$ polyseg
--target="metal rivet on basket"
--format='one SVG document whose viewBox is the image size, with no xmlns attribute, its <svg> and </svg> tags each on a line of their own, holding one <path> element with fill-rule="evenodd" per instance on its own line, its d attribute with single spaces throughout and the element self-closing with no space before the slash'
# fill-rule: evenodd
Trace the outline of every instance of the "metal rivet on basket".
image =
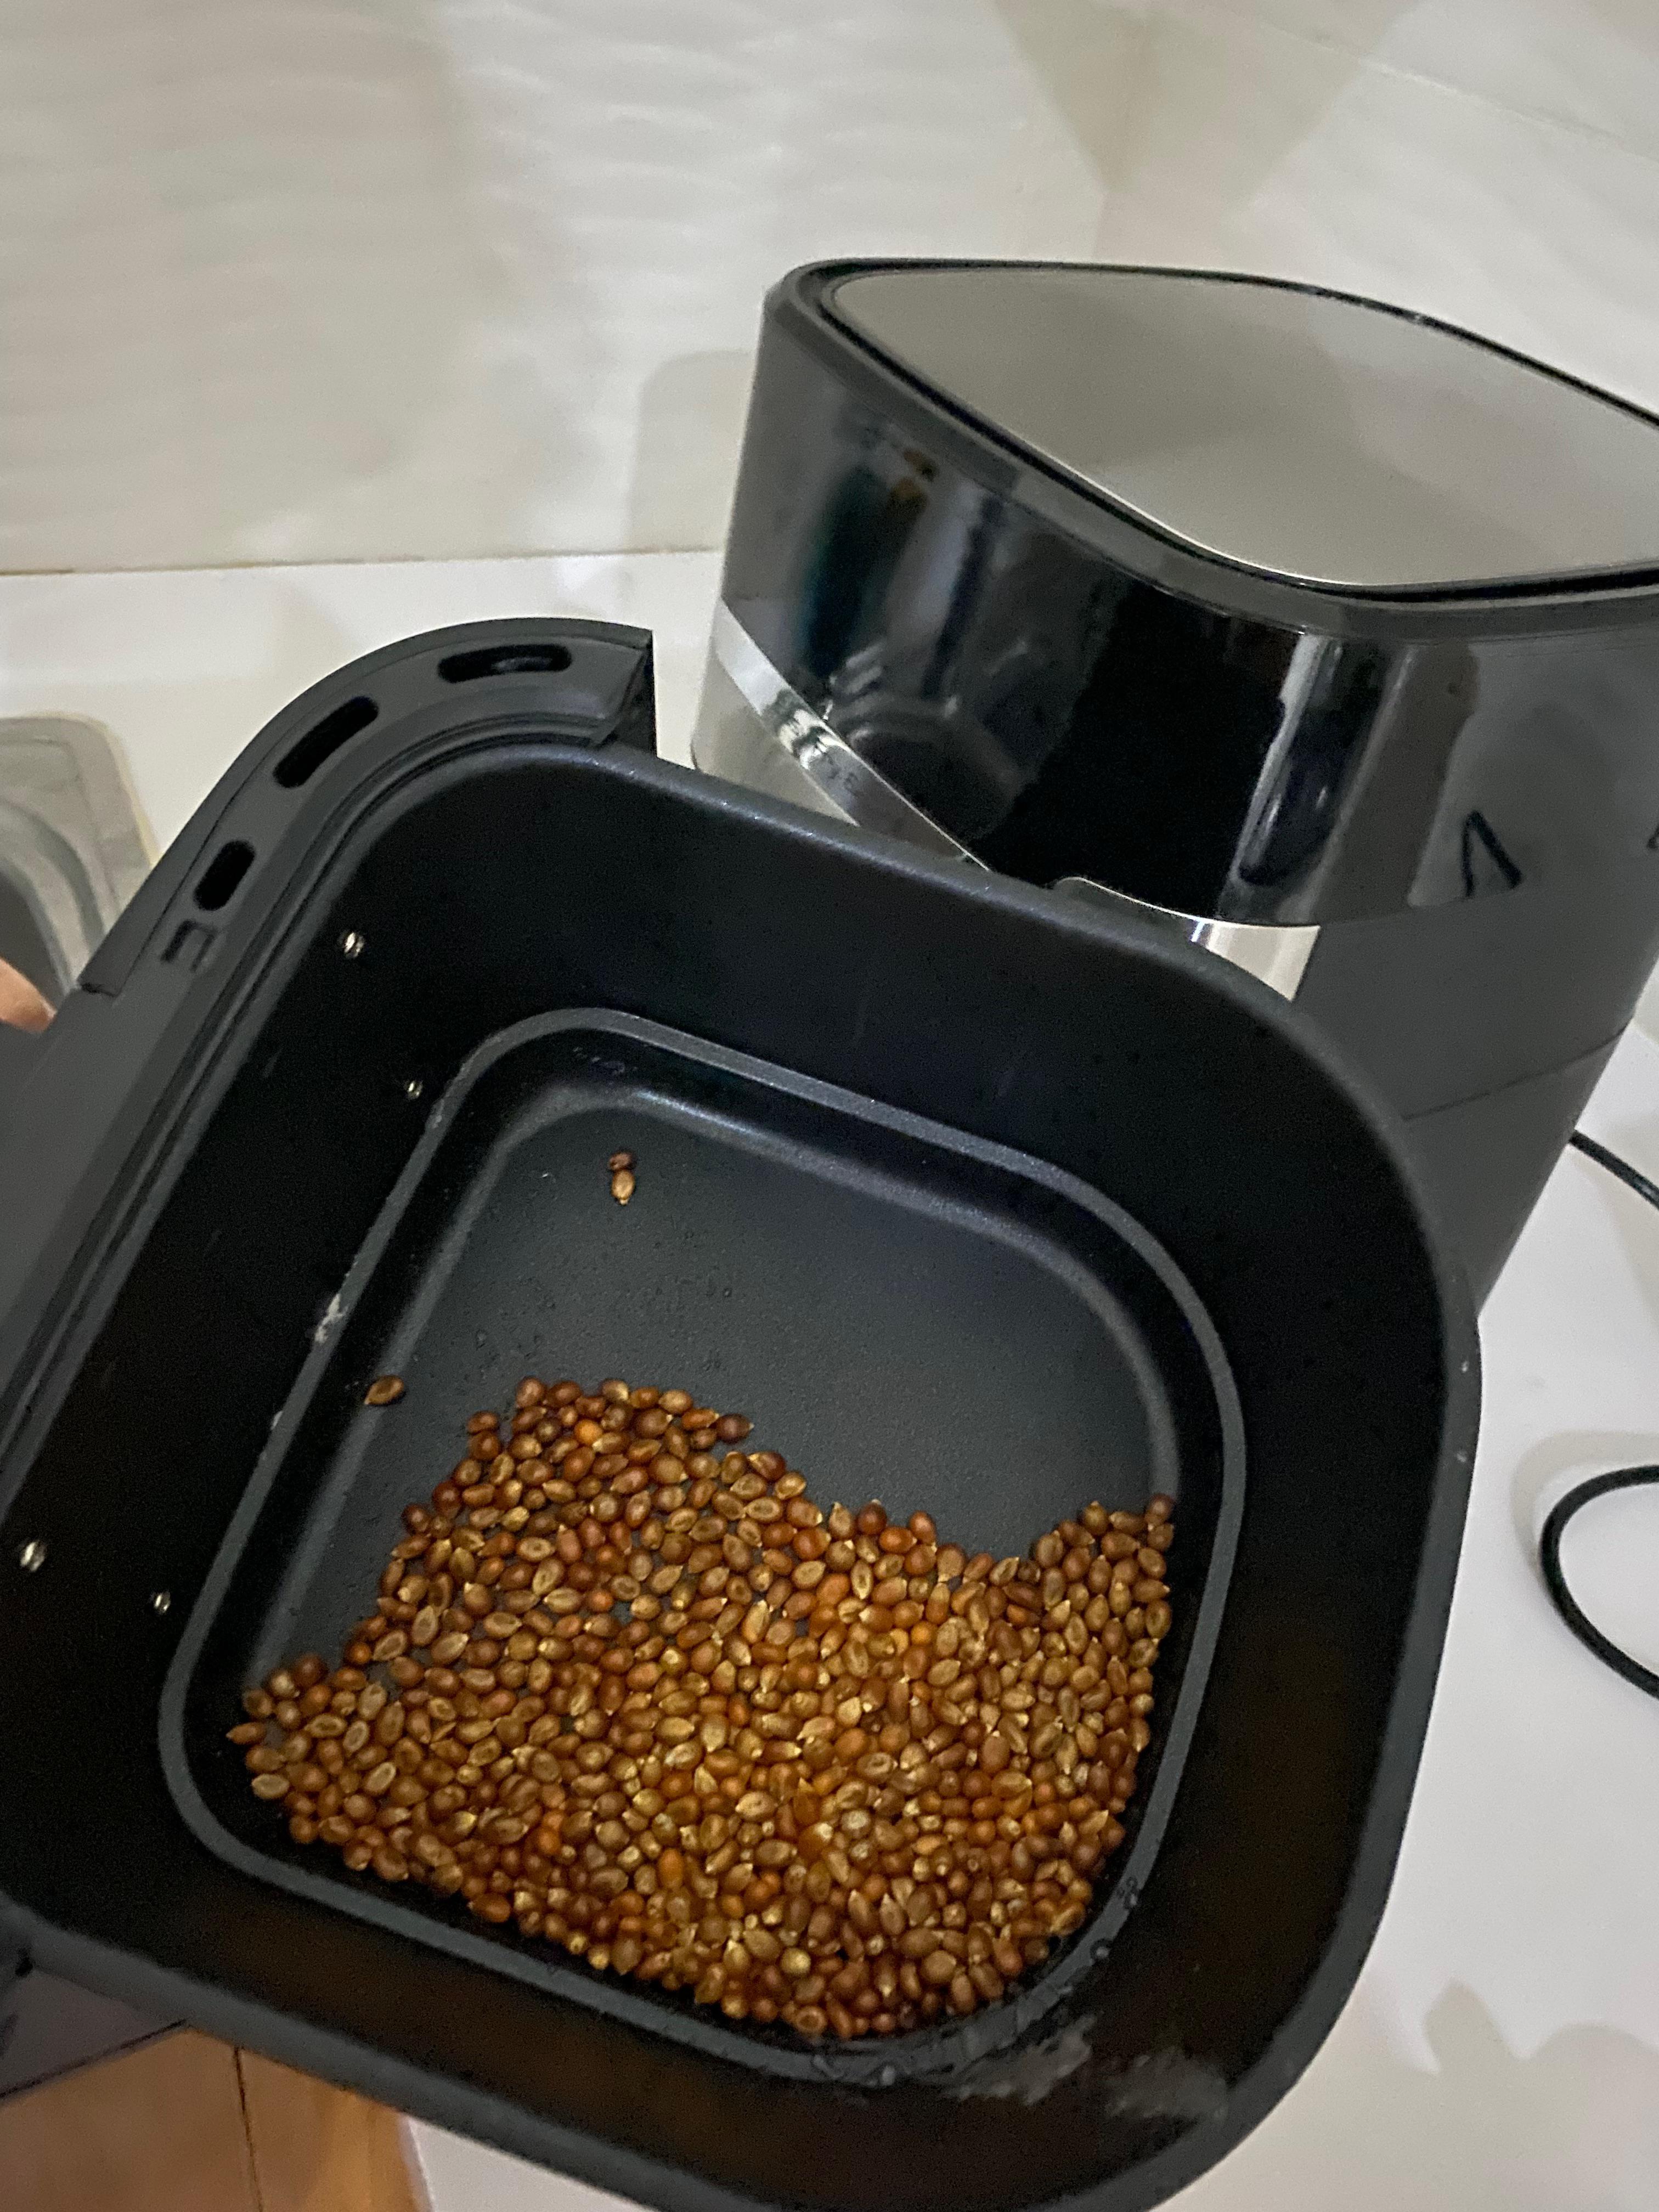
<svg viewBox="0 0 1659 2212">
<path fill-rule="evenodd" d="M 416 1076 L 409 1079 L 404 1086 L 404 1095 L 411 1102 L 418 1101 L 423 1094 L 424 1085 L 422 1078 Z"/>
<path fill-rule="evenodd" d="M 45 1564 L 47 1555 L 47 1547 L 44 1540 L 32 1538 L 21 1547 L 17 1554 L 18 1565 L 25 1571 L 32 1573 L 39 1571 Z"/>
<path fill-rule="evenodd" d="M 366 939 L 362 933 L 354 928 L 344 933 L 340 940 L 342 953 L 349 959 L 357 959 L 366 948 Z"/>
<path fill-rule="evenodd" d="M 153 1610 L 159 1615 L 169 1612 L 172 1601 L 170 1590 L 162 1589 L 153 1593 L 150 1601 Z"/>
</svg>

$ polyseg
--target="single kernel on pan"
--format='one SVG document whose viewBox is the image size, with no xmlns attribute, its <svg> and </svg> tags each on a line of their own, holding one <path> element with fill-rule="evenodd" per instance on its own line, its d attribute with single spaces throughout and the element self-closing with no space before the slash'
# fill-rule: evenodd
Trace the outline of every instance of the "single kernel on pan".
<svg viewBox="0 0 1659 2212">
<path fill-rule="evenodd" d="M 394 1403 L 404 1395 L 406 1386 L 402 1378 L 394 1375 L 386 1375 L 377 1378 L 370 1383 L 364 1395 L 364 1405 L 375 1407 L 384 1407 Z"/>
<path fill-rule="evenodd" d="M 624 1167 L 613 1171 L 611 1177 L 611 1194 L 617 1204 L 626 1206 L 634 1194 L 636 1186 L 635 1176 L 630 1167 Z"/>
<path fill-rule="evenodd" d="M 1156 1496 L 1137 1514 L 1091 1501 L 1014 1559 L 963 1553 L 921 1512 L 891 1519 L 880 1504 L 822 1511 L 781 1455 L 746 1448 L 751 1424 L 674 1390 L 527 1378 L 507 1415 L 474 1414 L 454 1472 L 402 1515 L 403 1533 L 336 1669 L 307 1653 L 246 1692 L 229 1739 L 295 1844 L 332 1847 L 352 1872 L 421 1885 L 490 1924 L 747 2020 L 844 2039 L 901 2033 L 994 2002 L 1085 1921 L 1095 1881 L 1116 1850 L 1152 1729 L 1153 1668 L 1172 1620 L 1167 1572 L 1175 1502 Z M 371 1385 L 368 1403 L 392 1403 L 404 1386 L 392 1376 Z"/>
<path fill-rule="evenodd" d="M 611 1155 L 607 1162 L 608 1170 L 613 1176 L 621 1172 L 632 1170 L 635 1165 L 635 1158 L 630 1151 L 620 1150 Z"/>
</svg>

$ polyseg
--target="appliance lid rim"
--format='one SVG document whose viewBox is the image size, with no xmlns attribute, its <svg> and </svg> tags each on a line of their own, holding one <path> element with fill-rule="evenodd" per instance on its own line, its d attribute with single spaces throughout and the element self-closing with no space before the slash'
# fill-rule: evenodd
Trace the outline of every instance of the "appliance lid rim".
<svg viewBox="0 0 1659 2212">
<path fill-rule="evenodd" d="M 856 278 L 878 275 L 963 271 L 1036 271 L 1169 278 L 1254 289 L 1372 310 L 1401 323 L 1466 343 L 1659 432 L 1659 414 L 1571 372 L 1432 313 L 1336 287 L 1235 270 L 1134 263 L 986 258 L 913 257 L 808 264 L 792 272 L 774 289 L 774 301 L 795 289 L 804 310 L 835 338 L 902 382 L 916 398 L 993 447 L 1015 476 L 1008 489 L 1018 495 L 1020 476 L 1059 486 L 1133 533 L 1213 573 L 1218 571 L 1317 600 L 1397 609 L 1475 610 L 1522 600 L 1583 606 L 1625 598 L 1659 596 L 1659 549 L 1650 561 L 1395 583 L 1323 576 L 1256 561 L 1206 544 L 1109 491 L 1089 475 L 1011 431 L 993 416 L 954 396 L 858 325 L 838 303 L 840 289 Z"/>
</svg>

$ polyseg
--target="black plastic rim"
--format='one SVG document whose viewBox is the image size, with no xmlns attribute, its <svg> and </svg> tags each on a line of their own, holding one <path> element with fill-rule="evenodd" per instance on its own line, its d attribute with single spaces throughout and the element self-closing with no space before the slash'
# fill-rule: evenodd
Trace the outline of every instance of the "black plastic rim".
<svg viewBox="0 0 1659 2212">
<path fill-rule="evenodd" d="M 1013 498 L 1163 588 L 1228 611 L 1327 633 L 1417 637 L 1482 635 L 1632 622 L 1650 615 L 1659 569 L 1597 572 L 1578 585 L 1569 580 L 1477 586 L 1468 591 L 1394 592 L 1310 585 L 1203 553 L 1131 516 L 1063 469 L 994 433 L 980 418 L 944 398 L 834 314 L 830 295 L 847 277 L 899 267 L 1018 266 L 1136 268 L 1146 274 L 1238 282 L 1340 300 L 1384 312 L 1465 339 L 1648 420 L 1647 410 L 1558 368 L 1437 318 L 1359 294 L 1235 270 L 1051 260 L 1012 264 L 991 258 L 934 256 L 841 259 L 802 264 L 782 278 L 769 295 L 768 315 L 850 382 L 854 374 L 872 402 L 916 434 L 950 440 L 957 465 L 975 480 Z"/>
<path fill-rule="evenodd" d="M 100 1079 L 70 1093 L 89 1126 L 73 1170 L 48 1179 L 57 1226 L 14 1272 L 29 1293 L 3 1332 L 4 1473 L 17 1469 L 20 1488 L 169 1188 L 177 1156 L 215 1108 L 234 1039 L 272 996 L 305 908 L 348 835 L 422 772 L 469 750 L 453 730 L 370 731 L 304 789 L 304 804 L 274 821 L 259 771 L 327 706 L 356 695 L 366 667 L 410 650 L 406 644 L 338 672 L 269 726 L 198 814 L 117 932 L 104 975 L 82 988 L 127 1001 L 98 1036 L 70 1010 L 38 1088 L 58 1112 L 69 1103 L 54 1067 L 82 1073 L 100 1047 Z M 1422 1572 L 1410 1601 L 1369 1800 L 1341 1905 L 1312 1973 L 1221 2107 L 1102 2188 L 1121 2212 L 1161 2202 L 1224 2155 L 1282 2097 L 1333 2025 L 1370 1944 L 1395 1858 L 1431 1696 L 1467 1499 L 1480 1389 L 1474 1311 L 1420 1168 L 1348 1055 L 1248 980 L 1197 952 L 1097 916 L 1053 914 L 1043 905 L 1044 926 L 1057 939 L 1133 945 L 1146 969 L 1204 968 L 1206 990 L 1283 1037 L 1346 1098 L 1356 1124 L 1378 1152 L 1421 1243 L 1437 1309 L 1432 1330 L 1441 1391 Z M 39 1963 L 168 2016 L 181 2010 L 210 2031 L 629 2197 L 702 2212 L 763 2200 L 636 2142 L 596 2132 L 459 2070 L 447 2075 L 398 2038 L 383 2048 L 347 2021 L 285 2010 L 258 1988 L 216 1979 L 210 1963 L 168 1947 L 156 1955 L 127 1932 L 16 1892 L 0 1898 L 0 1919 Z M 583 772 L 665 791 L 680 787 L 710 823 L 737 818 L 789 835 L 804 854 L 839 851 L 871 875 L 945 884 L 980 915 L 1036 915 L 1042 895 L 1002 879 L 966 882 L 947 865 L 901 852 L 750 793 L 690 787 L 684 771 L 620 757 Z M 157 958 L 198 856 L 210 837 L 246 834 L 270 858 L 237 895 L 216 961 L 186 977 Z"/>
</svg>

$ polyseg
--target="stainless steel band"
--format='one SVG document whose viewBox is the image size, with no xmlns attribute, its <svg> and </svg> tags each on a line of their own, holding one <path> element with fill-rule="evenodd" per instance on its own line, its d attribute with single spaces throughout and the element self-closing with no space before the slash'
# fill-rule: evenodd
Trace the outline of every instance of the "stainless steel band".
<svg viewBox="0 0 1659 2212">
<path fill-rule="evenodd" d="M 722 601 L 716 605 L 710 653 L 763 726 L 812 787 L 822 811 L 832 811 L 862 827 L 891 835 L 935 854 L 983 865 L 854 750 L 812 709 L 765 655 Z M 701 726 L 693 749 L 698 765 L 715 774 L 727 773 L 714 757 L 705 757 L 705 732 Z"/>
<path fill-rule="evenodd" d="M 859 754 L 801 697 L 722 601 L 715 610 L 711 643 L 711 674 L 692 747 L 698 767 L 902 840 L 932 854 L 981 867 L 983 864 Z M 1051 886 L 1055 891 L 1139 918 L 1212 951 L 1291 1000 L 1297 994 L 1319 933 L 1318 925 L 1261 925 L 1188 914 L 1131 896 L 1088 878 L 1067 876 Z M 723 676 L 753 722 L 746 728 L 736 724 L 714 695 L 715 671 Z"/>
<path fill-rule="evenodd" d="M 1132 897 L 1080 876 L 1058 879 L 1053 889 L 1104 907 L 1133 914 L 1213 952 L 1250 974 L 1287 999 L 1295 998 L 1319 933 L 1318 925 L 1267 925 L 1227 921 L 1184 913 Z"/>
</svg>

